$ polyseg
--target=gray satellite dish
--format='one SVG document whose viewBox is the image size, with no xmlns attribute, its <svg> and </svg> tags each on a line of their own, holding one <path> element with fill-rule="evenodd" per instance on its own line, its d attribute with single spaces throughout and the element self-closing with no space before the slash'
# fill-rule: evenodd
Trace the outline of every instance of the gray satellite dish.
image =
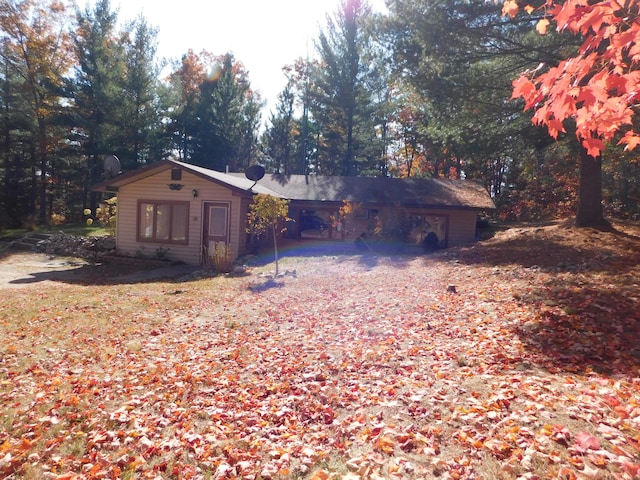
<svg viewBox="0 0 640 480">
<path fill-rule="evenodd" d="M 250 190 L 256 185 L 258 181 L 264 177 L 265 173 L 265 168 L 258 164 L 247 167 L 244 171 L 246 178 L 254 182 L 254 184 L 248 189 Z"/>
<path fill-rule="evenodd" d="M 104 168 L 104 173 L 106 178 L 110 178 L 119 174 L 121 167 L 119 159 L 114 155 L 108 155 L 104 160 L 103 164 Z"/>
</svg>

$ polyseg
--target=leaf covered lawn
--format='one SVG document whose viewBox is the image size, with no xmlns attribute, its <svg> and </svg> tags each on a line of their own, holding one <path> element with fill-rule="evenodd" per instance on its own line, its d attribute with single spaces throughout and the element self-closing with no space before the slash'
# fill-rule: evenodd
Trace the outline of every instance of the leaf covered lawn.
<svg viewBox="0 0 640 480">
<path fill-rule="evenodd" d="M 253 268 L 251 276 L 210 278 L 182 282 L 88 285 L 48 281 L 0 291 L 0 475 L 4 478 L 139 478 L 354 479 L 358 478 L 527 479 L 542 478 L 631 479 L 640 477 L 640 346 L 639 229 L 613 233 L 572 229 L 562 224 L 537 228 L 511 229 L 480 245 L 423 256 L 344 255 L 285 257 L 280 268 L 297 272 L 269 285 L 258 275 L 274 265 Z"/>
</svg>

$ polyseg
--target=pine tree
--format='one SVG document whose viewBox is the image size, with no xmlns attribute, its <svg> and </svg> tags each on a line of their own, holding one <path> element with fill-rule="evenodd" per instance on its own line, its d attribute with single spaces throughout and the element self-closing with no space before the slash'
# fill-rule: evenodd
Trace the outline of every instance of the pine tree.
<svg viewBox="0 0 640 480">
<path fill-rule="evenodd" d="M 320 58 L 311 74 L 312 90 L 310 113 L 318 124 L 322 139 L 319 144 L 319 173 L 333 175 L 356 175 L 367 168 L 367 156 L 364 152 L 374 130 L 371 95 L 367 85 L 366 77 L 370 72 L 362 60 L 369 41 L 369 34 L 364 24 L 371 14 L 371 9 L 366 0 L 343 0 L 334 17 L 328 16 L 326 31 L 320 31 L 317 47 Z"/>
<path fill-rule="evenodd" d="M 94 9 L 76 13 L 78 26 L 75 38 L 75 48 L 78 59 L 78 70 L 75 77 L 75 111 L 80 139 L 87 162 L 87 172 L 85 190 L 89 195 L 90 186 L 102 180 L 102 162 L 105 156 L 111 154 L 123 156 L 119 149 L 123 133 L 121 127 L 126 121 L 125 99 L 122 94 L 127 68 L 123 44 L 117 30 L 118 11 L 111 11 L 110 0 L 100 0 L 95 4 Z M 89 207 L 92 211 L 97 207 L 98 195 L 92 192 Z M 124 166 L 125 170 L 134 166 L 132 162 L 127 161 Z"/>
<path fill-rule="evenodd" d="M 126 68 L 123 93 L 125 97 L 124 108 L 123 149 L 120 153 L 120 158 L 127 167 L 135 168 L 139 165 L 162 159 L 167 155 L 168 145 L 163 149 L 160 140 L 161 132 L 160 107 L 158 100 L 158 83 L 159 69 L 156 63 L 156 40 L 157 30 L 148 25 L 144 17 L 140 16 L 128 26 L 123 42 L 126 61 Z"/>
</svg>

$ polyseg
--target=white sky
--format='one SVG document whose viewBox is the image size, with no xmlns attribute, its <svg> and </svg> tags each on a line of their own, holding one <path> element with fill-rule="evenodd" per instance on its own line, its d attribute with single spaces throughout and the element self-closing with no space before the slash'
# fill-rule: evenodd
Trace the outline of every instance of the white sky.
<svg viewBox="0 0 640 480">
<path fill-rule="evenodd" d="M 267 120 L 269 111 L 277 104 L 277 96 L 287 83 L 281 70 L 283 66 L 292 64 L 299 57 L 314 56 L 314 43 L 320 28 L 326 28 L 326 13 L 334 15 L 341 0 L 181 0 L 169 2 L 165 0 L 111 0 L 112 9 L 119 8 L 119 20 L 123 22 L 132 20 L 142 13 L 150 26 L 158 27 L 158 57 L 179 58 L 191 48 L 196 54 L 204 50 L 218 56 L 230 52 L 247 68 L 252 88 L 261 92 L 268 105 L 262 116 L 263 121 Z M 384 11 L 384 0 L 369 0 L 375 11 Z"/>
</svg>

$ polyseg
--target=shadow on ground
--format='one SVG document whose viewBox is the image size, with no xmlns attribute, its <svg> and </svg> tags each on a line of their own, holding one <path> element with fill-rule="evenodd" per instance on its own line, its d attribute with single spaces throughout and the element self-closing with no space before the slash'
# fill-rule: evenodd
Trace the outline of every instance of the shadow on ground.
<svg viewBox="0 0 640 480">
<path fill-rule="evenodd" d="M 518 332 L 520 339 L 530 352 L 536 353 L 550 363 L 551 369 L 558 368 L 576 373 L 587 374 L 591 371 L 609 375 L 639 376 L 640 368 L 640 292 L 639 280 L 632 267 L 624 264 L 612 266 L 586 275 L 561 275 L 542 285 L 535 285 L 519 299 L 539 310 L 538 321 L 520 325 Z"/>
<path fill-rule="evenodd" d="M 640 265 L 640 227 L 627 228 L 624 224 L 618 224 L 608 229 L 577 228 L 569 220 L 545 226 L 509 229 L 488 240 L 456 250 L 456 258 L 459 262 L 470 265 L 480 264 L 490 266 L 518 265 L 527 268 L 536 266 L 549 271 L 573 270 L 608 271 L 628 271 Z"/>
<path fill-rule="evenodd" d="M 290 257 L 340 257 L 345 256 L 357 258 L 359 264 L 368 269 L 373 269 L 383 261 L 398 268 L 405 268 L 409 262 L 416 258 L 425 255 L 420 247 L 394 244 L 386 245 L 379 245 L 370 250 L 357 248 L 353 241 L 299 240 L 286 239 L 278 243 L 279 259 Z M 250 265 L 265 265 L 274 261 L 274 253 L 272 248 L 265 248 L 255 253 L 250 260 Z"/>
<path fill-rule="evenodd" d="M 640 369 L 640 284 L 637 271 L 640 260 L 640 226 L 617 224 L 607 229 L 577 228 L 567 221 L 554 224 L 538 227 L 516 228 L 500 233 L 490 240 L 455 251 L 455 258 L 460 264 L 469 266 L 482 265 L 497 268 L 497 274 L 513 275 L 514 282 L 520 282 L 514 297 L 520 302 L 527 305 L 536 313 L 533 320 L 525 320 L 516 327 L 521 341 L 540 364 L 551 371 L 558 370 L 587 374 L 592 371 L 610 375 L 637 376 Z"/>
<path fill-rule="evenodd" d="M 0 281 L 8 286 L 16 286 L 34 284 L 49 281 L 88 286 L 93 285 L 129 284 L 165 281 L 180 282 L 186 277 L 202 270 L 201 267 L 186 265 L 168 265 L 159 267 L 156 263 L 147 265 L 140 261 L 134 264 L 116 263 L 93 264 L 80 259 L 57 257 L 51 257 L 41 254 L 26 254 L 22 251 L 14 254 L 5 254 L 0 260 Z"/>
<path fill-rule="evenodd" d="M 541 313 L 535 322 L 531 321 L 518 325 L 518 336 L 529 352 L 534 353 L 548 369 L 560 369 L 576 373 L 587 374 L 591 371 L 607 374 L 637 377 L 640 371 L 640 300 L 637 296 L 638 290 L 637 284 L 632 293 L 618 290 L 604 291 L 600 288 L 581 286 L 576 283 L 566 285 L 566 289 L 547 292 L 544 303 L 558 308 L 541 308 Z"/>
</svg>

